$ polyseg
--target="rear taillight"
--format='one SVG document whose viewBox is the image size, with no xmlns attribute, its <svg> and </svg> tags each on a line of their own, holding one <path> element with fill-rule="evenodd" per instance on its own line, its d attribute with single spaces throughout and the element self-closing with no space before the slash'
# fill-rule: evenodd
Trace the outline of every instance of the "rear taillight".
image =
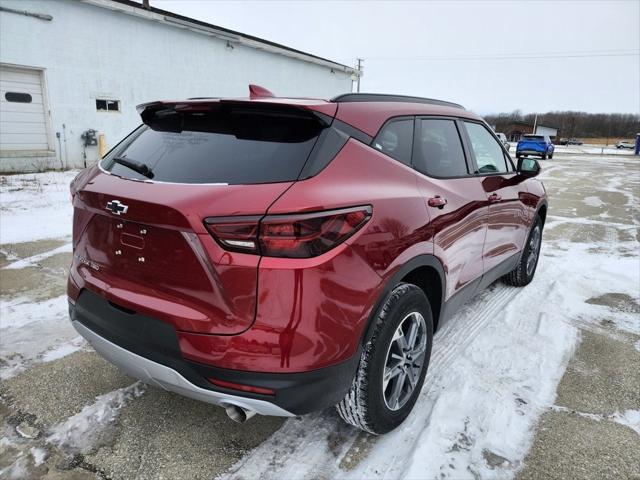
<svg viewBox="0 0 640 480">
<path fill-rule="evenodd" d="M 257 240 L 259 224 L 261 216 L 240 216 L 236 217 L 212 217 L 205 219 L 205 225 L 209 231 L 223 248 L 227 250 L 259 254 L 259 249 Z"/>
<path fill-rule="evenodd" d="M 218 218 L 214 217 L 205 219 L 205 225 L 221 246 L 228 250 L 257 254 L 272 257 L 297 258 L 309 258 L 323 254 L 346 240 L 361 228 L 371 218 L 372 210 L 370 205 L 350 208 L 302 214 L 276 215 L 269 215 L 262 218 L 258 217 L 230 217 Z"/>
</svg>

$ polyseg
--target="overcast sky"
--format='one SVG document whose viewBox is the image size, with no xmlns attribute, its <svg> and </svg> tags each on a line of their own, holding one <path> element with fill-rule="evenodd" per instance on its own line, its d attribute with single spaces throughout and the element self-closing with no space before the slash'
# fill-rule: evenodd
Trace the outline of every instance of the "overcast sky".
<svg viewBox="0 0 640 480">
<path fill-rule="evenodd" d="M 482 115 L 519 109 L 526 113 L 556 110 L 640 113 L 640 1 L 589 1 L 401 2 L 315 2 L 150 0 L 153 6 L 269 40 L 350 65 L 359 57 L 365 58 L 361 91 L 405 94 L 439 98 L 458 102 Z M 274 92 L 283 96 L 288 92 Z"/>
</svg>

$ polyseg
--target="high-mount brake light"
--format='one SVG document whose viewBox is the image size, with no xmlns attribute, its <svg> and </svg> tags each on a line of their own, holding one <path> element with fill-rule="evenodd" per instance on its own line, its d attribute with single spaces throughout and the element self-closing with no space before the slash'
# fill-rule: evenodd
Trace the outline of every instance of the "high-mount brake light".
<svg viewBox="0 0 640 480">
<path fill-rule="evenodd" d="M 354 234 L 368 221 L 372 214 L 372 209 L 369 205 L 356 207 L 310 213 L 278 215 L 268 215 L 261 219 L 257 217 L 242 217 L 206 218 L 205 224 L 210 232 L 222 247 L 228 250 L 261 255 L 270 257 L 293 258 L 308 258 L 320 255 L 336 247 Z"/>
</svg>

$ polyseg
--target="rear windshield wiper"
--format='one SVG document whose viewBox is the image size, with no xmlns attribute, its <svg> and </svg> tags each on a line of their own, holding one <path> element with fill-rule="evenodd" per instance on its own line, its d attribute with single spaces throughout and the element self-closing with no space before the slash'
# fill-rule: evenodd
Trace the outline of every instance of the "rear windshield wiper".
<svg viewBox="0 0 640 480">
<path fill-rule="evenodd" d="M 154 177 L 152 170 L 149 166 L 141 162 L 131 159 L 124 157 L 119 157 L 117 156 L 113 158 L 114 163 L 115 162 L 131 169 L 150 179 Z"/>
</svg>

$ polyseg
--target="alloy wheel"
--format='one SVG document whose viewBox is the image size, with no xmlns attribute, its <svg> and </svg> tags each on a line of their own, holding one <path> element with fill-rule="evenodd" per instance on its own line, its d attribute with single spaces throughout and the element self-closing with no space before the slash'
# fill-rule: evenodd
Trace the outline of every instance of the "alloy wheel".
<svg viewBox="0 0 640 480">
<path fill-rule="evenodd" d="M 388 349 L 383 376 L 382 389 L 386 406 L 393 411 L 398 410 L 404 406 L 411 397 L 418 383 L 425 364 L 425 356 L 427 345 L 427 333 L 425 320 L 421 313 L 414 311 L 405 316 L 394 333 Z"/>
<path fill-rule="evenodd" d="M 541 243 L 541 229 L 538 224 L 533 231 L 530 238 L 529 243 L 529 252 L 526 263 L 526 271 L 528 276 L 531 276 L 536 265 L 540 249 Z"/>
</svg>

